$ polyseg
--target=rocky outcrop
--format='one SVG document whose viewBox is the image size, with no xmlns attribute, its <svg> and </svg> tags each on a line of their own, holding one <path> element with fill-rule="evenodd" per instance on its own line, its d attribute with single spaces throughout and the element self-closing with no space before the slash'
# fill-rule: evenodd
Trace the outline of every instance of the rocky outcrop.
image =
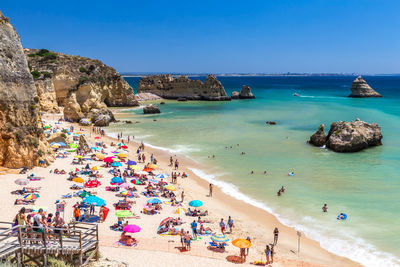
<svg viewBox="0 0 400 267">
<path fill-rule="evenodd" d="M 21 45 L 19 37 L 14 28 L 9 24 L 9 20 L 0 11 L 0 165 L 10 168 L 17 168 L 25 166 L 32 167 L 39 164 L 39 160 L 49 161 L 54 159 L 44 135 L 42 127 L 39 105 L 39 100 L 34 82 L 32 76 L 29 71 L 28 64 Z"/>
<path fill-rule="evenodd" d="M 239 99 L 239 92 L 237 91 L 233 91 L 231 94 L 231 99 Z"/>
<path fill-rule="evenodd" d="M 84 151 L 86 152 L 90 152 L 91 151 L 89 143 L 87 139 L 84 135 L 81 135 L 79 139 L 79 148 Z"/>
<path fill-rule="evenodd" d="M 321 147 L 322 146 L 326 143 L 327 137 L 325 134 L 324 129 L 324 124 L 321 124 L 317 130 L 310 138 L 309 143 L 315 146 Z"/>
<path fill-rule="evenodd" d="M 161 113 L 161 112 L 158 106 L 152 105 L 148 105 L 143 108 L 143 113 L 146 114 L 154 114 Z"/>
<path fill-rule="evenodd" d="M 37 82 L 45 78 L 49 80 L 47 83 L 53 85 L 56 101 L 59 106 L 64 106 L 66 111 L 64 114 L 65 119 L 73 121 L 78 121 L 86 116 L 93 109 L 104 109 L 108 107 L 133 106 L 138 106 L 139 104 L 134 94 L 133 90 L 117 71 L 111 67 L 107 66 L 100 61 L 83 57 L 51 52 L 44 49 L 25 49 L 25 53 L 32 70 L 32 74 Z M 39 94 L 40 99 L 47 97 Z"/>
<path fill-rule="evenodd" d="M 114 115 L 113 114 L 109 109 L 105 108 L 101 109 L 93 109 L 88 115 L 90 116 L 91 120 L 95 126 L 103 127 L 105 126 L 109 126 L 110 123 L 115 121 Z"/>
<path fill-rule="evenodd" d="M 239 99 L 253 99 L 256 97 L 252 94 L 251 89 L 249 86 L 244 85 L 241 90 L 239 94 Z"/>
<path fill-rule="evenodd" d="M 47 138 L 47 140 L 49 144 L 55 142 L 55 143 L 62 142 L 66 144 L 69 144 L 68 137 L 65 133 L 59 132 L 57 132 L 51 135 L 51 136 Z"/>
<path fill-rule="evenodd" d="M 365 80 L 360 76 L 353 81 L 351 88 L 352 93 L 351 93 L 349 97 L 361 98 L 370 97 L 382 97 L 382 96 L 369 86 Z"/>
<path fill-rule="evenodd" d="M 138 101 L 150 101 L 163 99 L 157 95 L 150 93 L 139 93 L 135 95 L 137 96 L 136 97 Z"/>
<path fill-rule="evenodd" d="M 316 133 L 310 138 L 310 143 L 319 146 L 325 144 L 327 148 L 337 152 L 356 152 L 360 151 L 369 147 L 382 145 L 382 137 L 381 128 L 375 123 L 369 124 L 371 123 L 363 122 L 358 119 L 351 122 L 347 122 L 341 121 L 332 123 L 328 134 L 326 138 L 324 143 L 322 143 L 324 134 L 323 131 L 323 127 L 320 126 Z M 311 143 L 311 138 L 314 140 Z"/>
<path fill-rule="evenodd" d="M 60 113 L 60 110 L 56 99 L 56 95 L 52 79 L 43 77 L 36 79 L 35 80 L 35 84 L 37 91 L 39 99 L 40 110 L 45 112 L 54 113 Z"/>
<path fill-rule="evenodd" d="M 171 75 L 155 75 L 141 78 L 137 90 L 138 93 L 151 93 L 166 99 L 177 99 L 196 100 L 219 101 L 223 101 L 230 100 L 230 97 L 226 93 L 224 88 L 214 75 L 209 75 L 204 82 L 197 80 L 192 80 L 185 76 L 180 76 L 175 78 Z"/>
<path fill-rule="evenodd" d="M 89 126 L 91 124 L 91 120 L 88 118 L 84 118 L 79 121 L 79 125 L 84 126 Z"/>
</svg>

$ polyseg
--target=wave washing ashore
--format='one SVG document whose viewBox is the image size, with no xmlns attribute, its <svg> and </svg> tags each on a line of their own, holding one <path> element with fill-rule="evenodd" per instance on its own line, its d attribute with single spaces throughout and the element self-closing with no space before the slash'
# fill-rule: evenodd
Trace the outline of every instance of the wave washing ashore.
<svg viewBox="0 0 400 267">
<path fill-rule="evenodd" d="M 319 241 L 323 247 L 336 254 L 348 257 L 367 266 L 398 266 L 400 256 L 400 241 L 396 233 L 400 233 L 399 227 L 395 222 L 400 211 L 398 206 L 399 174 L 396 167 L 400 161 L 400 143 L 397 137 L 400 123 L 398 102 L 400 98 L 399 76 L 381 77 L 377 76 L 365 77 L 369 84 L 384 96 L 380 99 L 352 99 L 347 97 L 350 93 L 349 88 L 354 77 L 336 77 L 219 77 L 228 92 L 239 89 L 243 84 L 250 85 L 257 99 L 249 101 L 234 101 L 227 103 L 216 103 L 194 102 L 178 103 L 171 101 L 161 107 L 161 115 L 142 115 L 140 110 L 122 112 L 116 117 L 140 123 L 129 125 L 114 125 L 110 128 L 116 132 L 121 130 L 157 147 L 178 151 L 196 161 L 201 168 L 194 168 L 206 179 L 211 179 L 230 195 L 273 213 L 284 223 L 306 232 L 308 237 Z M 305 143 L 321 122 L 327 125 L 334 121 L 356 119 L 379 123 L 383 132 L 383 146 L 352 154 L 340 154 L 310 146 Z M 341 211 L 350 215 L 345 222 L 337 222 L 336 217 Z M 288 191 L 279 198 L 275 194 L 283 184 Z M 328 213 L 323 215 L 321 208 L 324 203 L 328 203 Z M 137 79 L 126 78 L 133 87 L 137 84 Z M 264 124 L 268 119 L 278 122 L 275 126 Z M 292 171 L 296 173 L 292 178 L 286 175 Z M 293 97 L 294 92 L 300 97 Z M 240 155 L 243 150 L 247 155 Z"/>
<path fill-rule="evenodd" d="M 17 179 L 24 180 L 33 173 L 35 178 L 29 183 L 29 187 L 35 187 L 40 189 L 34 205 L 41 207 L 49 213 L 54 213 L 56 200 L 66 201 L 64 220 L 68 222 L 78 216 L 73 207 L 81 197 L 61 197 L 71 192 L 71 187 L 78 187 L 80 182 L 78 178 L 74 181 L 69 181 L 69 171 L 76 172 L 76 167 L 81 171 L 80 176 L 87 184 L 87 190 L 94 194 L 96 200 L 87 200 L 86 202 L 101 204 L 105 202 L 109 210 L 107 218 L 99 226 L 101 254 L 111 258 L 126 261 L 132 266 L 165 266 L 166 261 L 172 265 L 219 266 L 235 266 L 230 261 L 239 255 L 239 250 L 230 241 L 250 236 L 252 245 L 248 254 L 246 264 L 260 260 L 265 261 L 264 246 L 274 242 L 274 228 L 278 226 L 279 232 L 273 266 L 357 266 L 356 263 L 330 253 L 320 247 L 318 243 L 302 236 L 301 253 L 297 255 L 297 236 L 295 230 L 281 224 L 270 214 L 225 194 L 215 187 L 211 198 L 209 195 L 208 182 L 196 176 L 188 167 L 203 168 L 192 161 L 179 157 L 179 167 L 176 172 L 187 173 L 187 178 L 178 177 L 177 183 L 171 185 L 176 188 L 177 200 L 181 201 L 181 192 L 184 192 L 184 199 L 178 208 L 188 208 L 190 200 L 199 200 L 203 202 L 202 211 L 208 210 L 208 215 L 201 218 L 207 222 L 203 224 L 207 231 L 220 232 L 220 218 L 227 220 L 230 215 L 235 222 L 231 233 L 226 233 L 229 241 L 224 253 L 209 249 L 210 235 L 201 236 L 192 241 L 190 251 L 182 250 L 180 235 L 158 234 L 160 222 L 169 217 L 182 218 L 183 224 L 174 227 L 190 231 L 191 223 L 198 218 L 175 212 L 178 206 L 172 206 L 170 202 L 160 195 L 162 209 L 149 216 L 142 211 L 152 209 L 147 202 L 153 198 L 146 198 L 142 193 L 146 191 L 143 185 L 135 183 L 137 197 L 126 199 L 133 202 L 131 210 L 133 214 L 122 222 L 140 226 L 139 233 L 137 227 L 133 229 L 135 247 L 127 247 L 120 244 L 130 238 L 110 229 L 120 227 L 114 214 L 119 211 L 114 209 L 112 203 L 122 205 L 118 192 L 105 190 L 118 183 L 110 172 L 114 168 L 98 166 L 106 164 L 101 161 L 78 156 L 75 152 L 64 153 L 65 149 L 61 149 L 62 156 L 57 157 L 56 161 L 48 167 L 44 168 L 37 167 L 25 174 L 8 174 L 0 178 L 7 181 L 0 190 L 2 205 L 0 205 L 0 220 L 5 221 L 12 221 L 21 206 L 14 204 L 14 198 L 10 198 L 10 191 L 21 190 L 21 186 L 13 182 Z M 97 152 L 109 156 L 116 150 L 116 146 L 110 146 L 111 142 L 115 144 L 122 141 L 114 138 L 95 134 L 89 126 L 82 129 L 75 124 L 75 134 L 87 136 L 90 147 L 98 147 Z M 147 163 L 152 155 L 157 159 L 156 173 L 170 173 L 176 170 L 169 163 L 170 154 L 146 146 L 140 154 L 145 154 Z M 119 154 L 125 161 L 137 159 L 136 150 L 141 143 L 129 141 L 126 146 L 120 145 L 126 155 Z M 53 115 L 44 116 L 51 128 L 63 129 L 71 127 L 69 123 L 52 121 Z M 82 171 L 88 163 L 98 178 L 89 183 L 87 171 Z M 93 214 L 102 216 L 101 208 L 96 206 Z M 143 169 L 146 163 L 137 163 L 138 169 Z M 108 147 L 103 149 L 95 144 L 104 143 Z M 117 169 L 119 165 L 125 166 L 127 163 L 120 164 L 113 160 Z M 168 178 L 163 180 L 170 184 L 172 180 Z M 151 255 L 158 255 L 164 259 L 162 260 Z M 29 209 L 32 205 L 24 205 Z M 97 197 L 105 201 L 98 201 Z M 118 242 L 122 237 L 124 241 Z M 115 184 L 110 186 L 110 181 Z"/>
</svg>

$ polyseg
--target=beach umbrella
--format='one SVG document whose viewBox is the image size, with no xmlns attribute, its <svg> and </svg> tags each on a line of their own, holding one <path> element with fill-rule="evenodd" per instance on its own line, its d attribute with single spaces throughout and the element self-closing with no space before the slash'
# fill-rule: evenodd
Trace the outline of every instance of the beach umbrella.
<svg viewBox="0 0 400 267">
<path fill-rule="evenodd" d="M 84 157 L 80 155 L 76 155 L 76 156 L 73 157 L 76 158 L 82 159 Z"/>
<path fill-rule="evenodd" d="M 101 137 L 99 136 L 97 136 L 93 139 L 101 139 Z"/>
<path fill-rule="evenodd" d="M 252 246 L 251 242 L 249 240 L 245 239 L 235 239 L 232 243 L 235 247 L 242 248 L 248 248 Z"/>
<path fill-rule="evenodd" d="M 122 161 L 118 158 L 113 158 L 113 162 L 119 162 Z"/>
<path fill-rule="evenodd" d="M 92 194 L 86 191 L 81 191 L 83 192 L 78 193 L 79 197 L 84 198 L 89 197 L 87 196 L 92 196 Z"/>
<path fill-rule="evenodd" d="M 65 147 L 67 145 L 63 142 L 58 142 L 58 143 L 60 146 Z"/>
<path fill-rule="evenodd" d="M 123 143 L 119 143 L 118 146 L 125 146 L 127 145 Z"/>
<path fill-rule="evenodd" d="M 28 181 L 30 180 L 21 178 L 16 180 L 15 179 L 15 183 L 18 185 L 26 185 L 30 182 Z"/>
<path fill-rule="evenodd" d="M 124 232 L 131 233 L 136 233 L 141 231 L 141 228 L 139 226 L 135 225 L 126 225 L 123 229 Z"/>
<path fill-rule="evenodd" d="M 91 149 L 95 151 L 99 150 L 99 148 L 95 147 L 91 147 Z"/>
<path fill-rule="evenodd" d="M 95 188 L 101 185 L 101 183 L 100 182 L 95 180 L 93 180 L 86 182 L 84 185 L 85 187 L 90 188 Z"/>
<path fill-rule="evenodd" d="M 121 158 L 125 158 L 129 156 L 128 155 L 123 153 L 119 153 L 117 156 Z"/>
<path fill-rule="evenodd" d="M 156 178 L 160 178 L 163 179 L 169 177 L 169 175 L 167 174 L 160 174 L 156 175 Z"/>
<path fill-rule="evenodd" d="M 139 170 L 142 168 L 138 165 L 130 165 L 129 167 L 133 170 Z"/>
<path fill-rule="evenodd" d="M 127 183 L 122 183 L 124 184 L 119 185 L 119 187 L 124 188 L 125 188 L 125 189 L 130 187 L 131 186 Z"/>
<path fill-rule="evenodd" d="M 171 217 L 170 217 L 163 219 L 160 223 L 159 227 L 160 227 L 169 222 L 175 220 Z"/>
<path fill-rule="evenodd" d="M 140 181 L 135 179 L 134 179 L 130 181 L 132 182 L 131 183 L 138 185 L 140 184 Z"/>
<path fill-rule="evenodd" d="M 119 218 L 131 217 L 134 214 L 131 211 L 127 210 L 119 210 L 121 211 L 117 211 L 115 214 L 115 216 L 117 216 Z"/>
<path fill-rule="evenodd" d="M 84 133 L 80 132 L 76 132 L 76 134 L 79 134 L 80 135 Z"/>
<path fill-rule="evenodd" d="M 158 181 L 153 179 L 148 179 L 149 182 L 156 184 L 158 184 Z"/>
<path fill-rule="evenodd" d="M 90 169 L 93 171 L 99 170 L 102 168 L 99 166 L 94 166 Z"/>
<path fill-rule="evenodd" d="M 80 183 L 84 183 L 85 182 L 83 178 L 79 177 L 76 177 L 72 179 L 73 182 Z"/>
<path fill-rule="evenodd" d="M 76 148 L 79 146 L 77 144 L 71 143 L 68 145 L 72 148 Z"/>
<path fill-rule="evenodd" d="M 136 173 L 136 174 L 141 175 L 146 175 L 149 173 L 145 171 L 139 171 L 137 172 Z"/>
<path fill-rule="evenodd" d="M 51 145 L 51 148 L 58 148 L 61 146 L 58 144 L 55 144 Z"/>
<path fill-rule="evenodd" d="M 148 173 L 153 171 L 153 169 L 149 168 L 144 168 L 143 171 L 148 172 Z"/>
<path fill-rule="evenodd" d="M 176 191 L 176 188 L 175 187 L 171 185 L 168 185 L 164 187 L 166 189 L 170 191 Z"/>
<path fill-rule="evenodd" d="M 172 213 L 182 215 L 186 214 L 187 210 L 185 208 L 179 207 Z"/>
<path fill-rule="evenodd" d="M 211 240 L 215 241 L 216 242 L 221 243 L 228 242 L 229 240 L 229 238 L 222 234 L 215 234 L 211 236 Z"/>
<path fill-rule="evenodd" d="M 123 191 L 120 193 L 124 196 L 129 197 L 135 197 L 134 193 L 132 191 L 126 190 L 124 191 Z"/>
<path fill-rule="evenodd" d="M 114 167 L 119 167 L 123 165 L 119 162 L 114 162 L 110 165 Z"/>
<path fill-rule="evenodd" d="M 96 156 L 98 159 L 103 160 L 105 158 L 104 154 L 98 153 L 97 152 Z"/>
<path fill-rule="evenodd" d="M 49 129 L 50 127 L 50 125 L 44 125 L 43 128 L 45 129 Z"/>
<path fill-rule="evenodd" d="M 107 157 L 102 160 L 107 163 L 112 163 L 113 162 L 113 158 Z"/>
<path fill-rule="evenodd" d="M 115 184 L 120 184 L 124 183 L 124 180 L 120 177 L 114 177 L 112 178 L 110 183 Z"/>
<path fill-rule="evenodd" d="M 34 193 L 31 193 L 26 195 L 25 194 L 24 199 L 30 200 L 33 200 L 39 198 L 39 195 Z"/>
<path fill-rule="evenodd" d="M 160 199 L 156 198 L 151 198 L 153 199 L 149 199 L 147 202 L 147 203 L 154 204 L 162 203 L 162 201 Z"/>
<path fill-rule="evenodd" d="M 189 202 L 189 206 L 194 207 L 199 207 L 203 205 L 202 201 L 198 200 L 193 200 Z"/>
<path fill-rule="evenodd" d="M 155 164 L 150 164 L 146 167 L 148 168 L 153 169 L 158 169 L 158 166 Z"/>
<path fill-rule="evenodd" d="M 128 146 L 121 146 L 122 149 L 128 149 Z"/>
<path fill-rule="evenodd" d="M 132 166 L 130 165 L 135 165 L 138 163 L 134 162 L 136 161 L 128 160 L 127 165 Z"/>
<path fill-rule="evenodd" d="M 105 200 L 100 198 L 96 196 L 89 196 L 83 199 L 84 204 L 85 203 L 91 205 L 99 206 L 106 205 L 106 201 Z"/>
</svg>

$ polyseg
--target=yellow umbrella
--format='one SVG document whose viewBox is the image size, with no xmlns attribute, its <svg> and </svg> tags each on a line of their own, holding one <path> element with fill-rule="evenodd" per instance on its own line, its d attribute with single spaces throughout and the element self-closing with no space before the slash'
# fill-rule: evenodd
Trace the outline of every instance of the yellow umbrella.
<svg viewBox="0 0 400 267">
<path fill-rule="evenodd" d="M 175 187 L 171 185 L 168 185 L 164 187 L 166 189 L 170 191 L 176 191 L 176 188 Z"/>
<path fill-rule="evenodd" d="M 83 156 L 79 155 L 77 155 L 73 157 L 77 158 L 83 158 Z"/>
<path fill-rule="evenodd" d="M 76 132 L 76 134 L 84 134 L 81 132 Z"/>
<path fill-rule="evenodd" d="M 102 168 L 98 166 L 95 166 L 90 169 L 93 171 L 99 170 Z"/>
<path fill-rule="evenodd" d="M 146 167 L 149 168 L 154 169 L 158 169 L 158 166 L 155 164 L 150 164 Z"/>
<path fill-rule="evenodd" d="M 129 156 L 127 154 L 119 153 L 121 154 L 116 155 L 121 158 L 125 158 Z"/>
<path fill-rule="evenodd" d="M 116 162 L 120 162 L 121 160 L 117 158 L 113 158 L 113 161 Z"/>
<path fill-rule="evenodd" d="M 139 170 L 143 168 L 138 165 L 130 165 L 129 167 L 134 170 Z"/>
<path fill-rule="evenodd" d="M 101 160 L 105 158 L 105 156 L 103 154 L 99 153 L 98 154 L 97 152 L 96 157 Z"/>
<path fill-rule="evenodd" d="M 235 239 L 232 243 L 235 247 L 242 248 L 248 248 L 252 246 L 251 242 L 249 240 L 245 239 Z"/>
<path fill-rule="evenodd" d="M 76 177 L 72 179 L 73 182 L 80 183 L 84 183 L 84 179 L 80 177 Z"/>
<path fill-rule="evenodd" d="M 172 213 L 177 214 L 183 215 L 186 214 L 187 210 L 184 208 L 180 207 L 178 208 Z"/>
<path fill-rule="evenodd" d="M 59 148 L 61 146 L 57 144 L 54 144 L 50 147 L 55 148 Z"/>
</svg>

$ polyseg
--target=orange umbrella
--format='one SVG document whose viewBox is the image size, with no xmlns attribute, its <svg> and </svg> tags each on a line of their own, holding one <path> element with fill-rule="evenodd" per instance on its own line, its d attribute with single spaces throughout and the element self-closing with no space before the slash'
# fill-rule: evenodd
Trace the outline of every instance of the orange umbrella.
<svg viewBox="0 0 400 267">
<path fill-rule="evenodd" d="M 96 157 L 101 160 L 105 158 L 105 156 L 103 154 L 99 153 L 98 154 L 97 152 Z"/>
<path fill-rule="evenodd" d="M 149 164 L 147 167 L 147 168 L 156 169 L 159 167 L 155 164 Z"/>
<path fill-rule="evenodd" d="M 248 248 L 252 246 L 251 242 L 249 240 L 243 239 L 235 239 L 232 243 L 235 247 L 242 248 Z"/>
</svg>

